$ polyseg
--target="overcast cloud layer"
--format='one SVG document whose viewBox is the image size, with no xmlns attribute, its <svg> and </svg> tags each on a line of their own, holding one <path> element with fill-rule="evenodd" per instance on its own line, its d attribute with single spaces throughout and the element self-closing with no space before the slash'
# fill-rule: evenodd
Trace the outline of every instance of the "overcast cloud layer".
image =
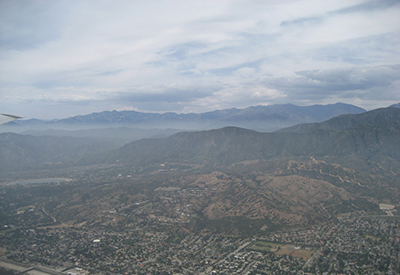
<svg viewBox="0 0 400 275">
<path fill-rule="evenodd" d="M 240 1 L 208 0 L 99 1 L 1 0 L 0 5 L 0 112 L 40 118 L 59 118 L 107 110 L 135 110 L 149 112 L 202 112 L 233 107 L 242 108 L 253 105 L 291 103 L 299 105 L 323 104 L 343 102 L 370 109 L 387 106 L 400 101 L 400 0 L 364 1 L 360 0 L 308 1 Z"/>
</svg>

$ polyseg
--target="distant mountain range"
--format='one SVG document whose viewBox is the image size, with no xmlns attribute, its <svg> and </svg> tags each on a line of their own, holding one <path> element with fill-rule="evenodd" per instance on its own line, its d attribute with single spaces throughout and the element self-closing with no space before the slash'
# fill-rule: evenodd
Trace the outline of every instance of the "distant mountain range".
<svg viewBox="0 0 400 275">
<path fill-rule="evenodd" d="M 248 160 L 269 159 L 279 157 L 298 157 L 305 156 L 324 157 L 328 156 L 335 157 L 353 157 L 364 160 L 369 160 L 381 157 L 394 159 L 400 163 L 400 108 L 383 108 L 356 115 L 344 115 L 334 118 L 322 123 L 303 125 L 289 128 L 279 132 L 269 133 L 263 133 L 235 127 L 228 127 L 216 130 L 178 133 L 163 139 L 144 139 L 127 144 L 97 160 L 114 163 L 118 162 L 128 165 L 146 165 L 172 163 L 182 163 L 203 164 L 207 166 L 215 166 L 228 165 Z"/>
<path fill-rule="evenodd" d="M 112 151 L 101 153 L 117 147 L 116 143 L 108 139 L 60 137 L 51 137 L 47 136 L 39 137 L 6 133 L 0 134 L 0 162 L 2 169 L 8 169 L 28 167 L 34 167 L 44 163 L 73 162 L 77 165 L 87 165 L 105 163 L 121 164 L 131 166 L 138 166 L 158 165 L 167 163 L 194 164 L 203 166 L 214 167 L 233 164 L 244 161 L 282 157 L 299 157 L 303 156 L 326 157 L 354 157 L 363 161 L 381 158 L 390 158 L 396 163 L 400 163 L 400 108 L 383 108 L 359 114 L 343 115 L 321 123 L 305 124 L 270 133 L 263 133 L 236 127 L 229 127 L 213 130 L 190 132 L 181 132 L 166 138 L 148 138 L 132 142 Z"/>
<path fill-rule="evenodd" d="M 171 112 L 161 114 L 157 113 L 145 113 L 133 111 L 106 111 L 62 119 L 47 121 L 35 119 L 23 120 L 15 121 L 6 125 L 31 126 L 49 128 L 60 128 L 73 127 L 78 128 L 87 127 L 115 127 L 119 126 L 154 127 L 163 129 L 167 128 L 188 129 L 208 129 L 219 128 L 227 126 L 233 126 L 262 131 L 271 131 L 301 123 L 320 122 L 342 114 L 356 114 L 365 112 L 365 110 L 356 106 L 342 103 L 326 105 L 298 106 L 290 104 L 263 106 L 256 106 L 240 109 L 235 108 L 202 113 L 179 114 Z"/>
</svg>

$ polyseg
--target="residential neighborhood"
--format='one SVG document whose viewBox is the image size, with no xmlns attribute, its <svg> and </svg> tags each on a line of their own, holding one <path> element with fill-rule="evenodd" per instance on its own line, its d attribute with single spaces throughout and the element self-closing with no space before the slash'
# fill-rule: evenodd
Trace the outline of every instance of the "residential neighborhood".
<svg viewBox="0 0 400 275">
<path fill-rule="evenodd" d="M 39 266 L 66 274 L 78 274 L 69 270 L 78 268 L 80 274 L 397 274 L 400 270 L 400 225 L 397 219 L 376 219 L 347 217 L 336 224 L 328 224 L 311 228 L 273 233 L 253 238 L 242 238 L 233 236 L 201 235 L 190 234 L 184 235 L 175 235 L 171 232 L 157 232 L 148 227 L 137 227 L 128 232 L 119 232 L 101 229 L 95 230 L 82 225 L 81 227 L 16 230 L 8 234 L 0 234 L 0 241 L 5 251 L 0 266 L 6 267 L 3 258 L 27 266 Z"/>
</svg>

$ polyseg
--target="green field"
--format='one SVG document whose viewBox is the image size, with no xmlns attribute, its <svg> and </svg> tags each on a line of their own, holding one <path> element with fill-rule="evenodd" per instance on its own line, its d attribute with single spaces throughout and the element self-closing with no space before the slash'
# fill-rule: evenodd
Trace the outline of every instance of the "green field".
<svg viewBox="0 0 400 275">
<path fill-rule="evenodd" d="M 283 246 L 285 244 L 278 243 L 274 243 L 263 241 L 258 241 L 248 247 L 248 249 L 261 252 L 275 252 L 275 250 L 279 247 Z"/>
</svg>

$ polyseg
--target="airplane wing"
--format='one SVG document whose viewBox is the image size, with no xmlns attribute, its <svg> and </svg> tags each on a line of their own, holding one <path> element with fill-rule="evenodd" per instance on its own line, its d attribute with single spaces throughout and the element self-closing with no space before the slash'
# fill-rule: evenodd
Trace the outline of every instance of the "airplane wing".
<svg viewBox="0 0 400 275">
<path fill-rule="evenodd" d="M 5 114 L 1 113 L 0 116 L 0 125 L 14 120 L 17 119 L 24 118 L 19 116 L 9 114 Z"/>
</svg>

